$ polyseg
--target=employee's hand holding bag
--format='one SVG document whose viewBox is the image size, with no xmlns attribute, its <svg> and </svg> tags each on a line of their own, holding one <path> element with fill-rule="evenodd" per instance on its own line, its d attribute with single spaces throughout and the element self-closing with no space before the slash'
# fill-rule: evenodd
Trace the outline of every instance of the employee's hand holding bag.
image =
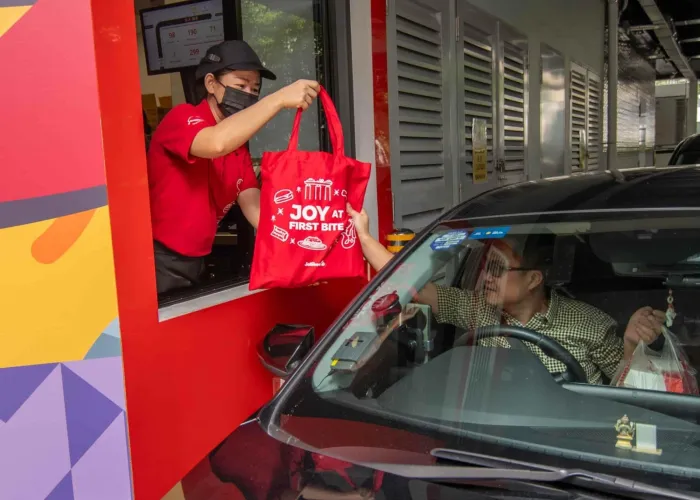
<svg viewBox="0 0 700 500">
<path fill-rule="evenodd" d="M 250 289 L 280 287 L 289 288 L 306 286 L 322 280 L 365 276 L 365 266 L 360 244 L 353 221 L 346 209 L 348 203 L 353 207 L 362 207 L 370 172 L 370 165 L 345 156 L 342 127 L 335 108 L 327 92 L 320 86 L 318 95 L 326 115 L 332 147 L 332 153 L 299 151 L 297 147 L 300 123 L 304 106 L 302 102 L 295 118 L 287 151 L 263 153 L 261 169 L 261 209 L 250 280 Z M 298 98 L 311 90 L 300 83 L 297 91 L 289 90 L 289 95 Z M 300 97 L 304 102 L 309 103 L 305 97 Z"/>
<path fill-rule="evenodd" d="M 320 83 L 310 80 L 299 80 L 273 93 L 273 96 L 278 99 L 281 107 L 287 109 L 297 109 L 306 110 L 312 104 L 313 100 L 317 97 L 320 90 Z"/>
</svg>

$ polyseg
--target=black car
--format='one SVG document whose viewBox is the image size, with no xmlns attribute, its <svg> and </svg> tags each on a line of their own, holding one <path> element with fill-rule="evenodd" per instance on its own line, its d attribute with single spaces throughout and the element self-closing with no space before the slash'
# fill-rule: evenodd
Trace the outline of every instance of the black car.
<svg viewBox="0 0 700 500">
<path fill-rule="evenodd" d="M 700 167 L 625 170 L 619 176 L 604 172 L 525 183 L 488 192 L 454 208 L 426 228 L 381 271 L 342 314 L 312 349 L 313 332 L 302 325 L 278 325 L 259 348 L 261 359 L 274 374 L 288 378 L 274 399 L 250 422 L 237 429 L 210 457 L 212 468 L 222 481 L 235 482 L 248 498 L 395 498 L 399 499 L 508 498 L 700 498 L 700 397 L 697 393 L 696 369 L 700 364 Z M 673 311 L 664 356 L 672 345 L 686 377 L 680 387 L 669 385 L 668 372 L 661 373 L 662 387 L 629 385 L 624 378 L 589 384 L 578 360 L 568 352 L 576 345 L 556 341 L 531 329 L 502 324 L 468 331 L 437 322 L 430 309 L 413 302 L 417 292 L 431 282 L 477 292 L 482 282 L 484 253 L 495 240 L 516 236 L 554 241 L 553 259 L 545 278 L 549 290 L 590 305 L 616 320 L 620 336 L 631 314 L 642 305 Z M 531 345 L 540 346 L 546 355 L 563 363 L 564 373 L 553 374 L 533 352 Z M 480 335 L 506 338 L 511 348 L 491 348 L 472 341 Z M 626 421 L 635 423 L 637 445 L 623 445 Z M 655 440 L 653 449 L 640 443 Z"/>
<path fill-rule="evenodd" d="M 695 134 L 688 137 L 679 143 L 673 151 L 668 164 L 669 166 L 690 165 L 696 165 L 700 164 L 700 134 Z"/>
</svg>

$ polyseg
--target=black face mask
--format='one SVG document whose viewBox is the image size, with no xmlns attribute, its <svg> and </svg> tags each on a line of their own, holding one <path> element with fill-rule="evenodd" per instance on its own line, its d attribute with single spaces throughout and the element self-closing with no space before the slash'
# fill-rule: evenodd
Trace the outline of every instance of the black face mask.
<svg viewBox="0 0 700 500">
<path fill-rule="evenodd" d="M 221 84 L 225 87 L 225 91 L 221 103 L 219 103 L 219 108 L 224 116 L 224 117 L 228 117 L 253 105 L 259 101 L 259 95 L 250 93 Z"/>
</svg>

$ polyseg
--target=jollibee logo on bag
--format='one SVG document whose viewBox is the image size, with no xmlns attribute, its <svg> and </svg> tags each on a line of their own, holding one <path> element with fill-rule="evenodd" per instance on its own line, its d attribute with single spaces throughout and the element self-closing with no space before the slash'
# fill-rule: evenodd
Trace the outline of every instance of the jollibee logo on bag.
<svg viewBox="0 0 700 500">
<path fill-rule="evenodd" d="M 306 268 L 307 267 L 325 267 L 325 262 L 323 261 L 319 262 L 307 262 L 304 264 Z"/>
<path fill-rule="evenodd" d="M 310 235 L 300 238 L 295 238 L 290 235 L 290 231 L 299 232 L 312 232 L 316 234 L 330 232 L 334 233 L 341 232 L 340 245 L 346 250 L 355 246 L 357 237 L 353 221 L 348 217 L 344 208 L 347 193 L 346 189 L 334 189 L 332 180 L 308 178 L 304 181 L 302 186 L 298 186 L 294 189 L 282 189 L 276 192 L 273 200 L 276 206 L 276 211 L 272 216 L 273 227 L 271 236 L 281 242 L 312 251 L 327 251 L 329 246 L 316 236 Z M 331 204 L 339 198 L 343 199 L 343 209 L 331 209 Z M 305 267 L 324 267 L 325 263 L 307 262 Z"/>
</svg>

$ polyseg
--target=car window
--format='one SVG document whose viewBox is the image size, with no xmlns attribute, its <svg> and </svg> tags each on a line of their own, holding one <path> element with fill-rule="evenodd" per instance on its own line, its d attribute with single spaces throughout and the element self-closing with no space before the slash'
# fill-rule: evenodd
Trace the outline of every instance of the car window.
<svg viewBox="0 0 700 500">
<path fill-rule="evenodd" d="M 676 163 L 678 165 L 691 165 L 700 164 L 700 150 L 691 150 L 680 153 L 678 159 Z"/>
<path fill-rule="evenodd" d="M 507 448 L 537 455 L 542 462 L 569 459 L 578 467 L 612 469 L 618 474 L 690 475 L 700 479 L 700 398 L 697 394 L 697 371 L 700 361 L 700 219 L 689 215 L 648 213 L 630 218 L 611 213 L 602 217 L 542 217 L 446 222 L 412 246 L 383 281 L 374 285 L 369 296 L 358 304 L 351 319 L 335 331 L 305 377 L 305 389 L 291 397 L 295 406 L 286 410 L 291 415 L 320 413 L 356 421 L 391 423 L 392 428 L 437 436 L 455 446 L 475 445 Z M 645 307 L 663 312 L 667 344 L 628 350 L 626 332 L 636 312 Z M 645 453 L 626 450 L 622 462 L 615 428 L 625 417 L 655 439 L 657 452 Z M 663 364 L 669 344 L 680 352 L 677 365 Z M 315 435 L 295 431 L 296 439 L 316 441 Z M 632 364 L 638 353 L 654 368 Z"/>
</svg>

